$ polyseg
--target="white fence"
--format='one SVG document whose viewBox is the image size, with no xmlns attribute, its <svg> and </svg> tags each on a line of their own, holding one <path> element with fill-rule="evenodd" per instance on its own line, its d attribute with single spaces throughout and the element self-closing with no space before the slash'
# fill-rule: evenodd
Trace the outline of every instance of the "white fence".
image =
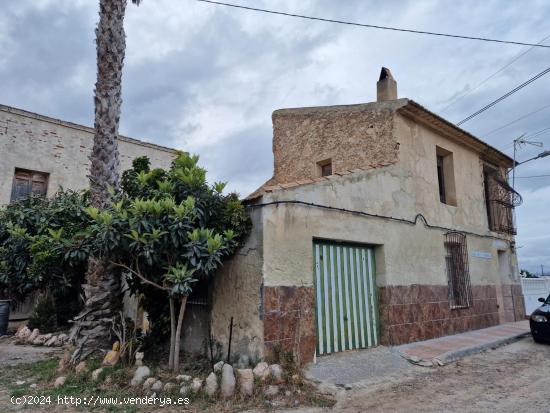
<svg viewBox="0 0 550 413">
<path fill-rule="evenodd" d="M 542 304 L 537 300 L 541 297 L 546 298 L 550 293 L 550 277 L 545 277 L 543 278 L 522 278 L 521 282 L 525 305 L 526 314 L 529 315 L 538 307 Z"/>
</svg>

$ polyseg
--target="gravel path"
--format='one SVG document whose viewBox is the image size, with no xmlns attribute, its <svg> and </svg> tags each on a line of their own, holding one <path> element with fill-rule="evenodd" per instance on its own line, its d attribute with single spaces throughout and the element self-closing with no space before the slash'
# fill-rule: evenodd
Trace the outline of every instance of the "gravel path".
<svg viewBox="0 0 550 413">
<path fill-rule="evenodd" d="M 535 344 L 531 338 L 525 338 L 515 343 L 490 351 L 465 358 L 459 361 L 442 367 L 430 368 L 414 367 L 397 375 L 383 376 L 378 380 L 355 384 L 351 390 L 339 392 L 337 405 L 329 411 L 351 413 L 376 412 L 509 412 L 550 412 L 550 345 Z M 302 409 L 292 411 L 298 413 L 318 413 L 328 411 L 321 409 Z"/>
</svg>

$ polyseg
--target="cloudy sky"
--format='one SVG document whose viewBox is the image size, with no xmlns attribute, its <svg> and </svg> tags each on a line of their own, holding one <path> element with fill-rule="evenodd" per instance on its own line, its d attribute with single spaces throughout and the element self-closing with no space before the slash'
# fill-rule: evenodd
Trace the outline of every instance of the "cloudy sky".
<svg viewBox="0 0 550 413">
<path fill-rule="evenodd" d="M 246 195 L 272 175 L 271 112 L 276 108 L 357 103 L 375 101 L 375 84 L 381 65 L 391 68 L 398 82 L 400 97 L 410 97 L 452 121 L 458 121 L 550 66 L 550 49 L 535 48 L 376 30 L 275 16 L 185 0 L 144 0 L 141 6 L 128 5 L 126 21 L 127 49 L 123 81 L 122 134 L 200 154 L 212 180 L 230 180 L 230 188 Z M 97 0 L 1 0 L 0 31 L 0 103 L 83 124 L 93 125 L 92 91 L 95 80 L 94 28 L 97 21 Z M 280 11 L 373 24 L 536 43 L 550 44 L 550 4 L 545 0 L 508 1 L 352 0 L 344 1 L 325 0 L 233 0 L 238 4 L 275 9 Z M 526 160 L 550 146 L 550 123 L 550 73 L 462 127 L 511 155 L 511 141 L 525 132 L 533 140 L 545 142 L 545 148 L 522 147 L 517 158 Z M 523 178 L 550 174 L 550 157 L 518 167 L 516 185 L 525 202 L 517 209 L 519 255 L 522 268 L 539 271 L 542 263 L 550 273 L 550 177 Z"/>
</svg>

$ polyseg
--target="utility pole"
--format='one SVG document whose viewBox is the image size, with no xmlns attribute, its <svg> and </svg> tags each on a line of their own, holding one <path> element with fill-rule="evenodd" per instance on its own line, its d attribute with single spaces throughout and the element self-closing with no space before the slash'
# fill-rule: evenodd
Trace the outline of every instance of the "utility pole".
<svg viewBox="0 0 550 413">
<path fill-rule="evenodd" d="M 544 276 L 544 265 L 541 264 L 541 275 Z"/>
</svg>

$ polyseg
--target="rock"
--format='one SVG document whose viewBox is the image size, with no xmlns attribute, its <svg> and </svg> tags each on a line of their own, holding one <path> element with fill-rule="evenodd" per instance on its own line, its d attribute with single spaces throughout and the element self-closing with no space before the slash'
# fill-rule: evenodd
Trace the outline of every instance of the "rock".
<svg viewBox="0 0 550 413">
<path fill-rule="evenodd" d="M 150 377 L 146 379 L 143 384 L 143 389 L 146 390 L 150 390 L 153 385 L 157 380 L 155 377 Z"/>
<path fill-rule="evenodd" d="M 113 366 L 117 364 L 119 360 L 120 356 L 120 344 L 117 340 L 113 345 L 111 350 L 107 352 L 102 363 L 105 366 Z"/>
<path fill-rule="evenodd" d="M 223 367 L 225 363 L 224 361 L 220 361 L 213 365 L 214 372 L 221 372 Z"/>
<path fill-rule="evenodd" d="M 136 370 L 132 379 L 131 380 L 130 385 L 133 386 L 137 386 L 141 384 L 146 378 L 150 376 L 151 373 L 149 368 L 146 366 L 141 366 L 136 369 Z"/>
<path fill-rule="evenodd" d="M 60 360 L 58 365 L 57 372 L 61 372 L 65 371 L 70 364 L 71 354 L 69 353 L 65 353 L 63 357 Z"/>
<path fill-rule="evenodd" d="M 299 383 L 300 381 L 300 376 L 297 374 L 293 374 L 291 377 L 291 381 L 294 383 Z"/>
<path fill-rule="evenodd" d="M 270 385 L 266 387 L 264 391 L 264 395 L 267 397 L 271 397 L 276 396 L 279 392 L 279 386 L 275 385 Z"/>
<path fill-rule="evenodd" d="M 156 380 L 154 384 L 151 386 L 151 390 L 155 392 L 159 392 L 162 391 L 163 387 L 163 384 L 161 380 Z"/>
<path fill-rule="evenodd" d="M 136 352 L 135 355 L 135 365 L 137 366 L 141 366 L 143 365 L 143 361 L 144 353 L 142 352 Z"/>
<path fill-rule="evenodd" d="M 21 380 L 17 381 L 14 383 L 17 385 L 21 385 L 25 384 L 25 381 Z"/>
<path fill-rule="evenodd" d="M 163 391 L 169 393 L 174 391 L 178 386 L 174 383 L 167 382 L 164 386 Z"/>
<path fill-rule="evenodd" d="M 420 358 L 416 356 L 411 356 L 410 358 L 409 356 L 409 361 L 413 362 L 414 363 L 418 363 L 420 360 Z"/>
<path fill-rule="evenodd" d="M 25 325 L 24 325 L 19 328 L 15 336 L 18 339 L 22 341 L 27 340 L 30 336 L 32 333 L 30 329 Z"/>
<path fill-rule="evenodd" d="M 352 388 L 353 388 L 351 384 L 345 384 L 344 387 L 345 390 L 352 390 Z"/>
<path fill-rule="evenodd" d="M 101 367 L 93 371 L 91 377 L 93 381 L 99 380 L 98 379 L 99 377 L 103 370 L 104 370 L 103 367 Z"/>
<path fill-rule="evenodd" d="M 233 368 L 230 364 L 224 364 L 222 370 L 222 374 L 220 388 L 220 392 L 222 397 L 227 398 L 233 397 L 235 390 L 236 381 L 235 378 Z"/>
<path fill-rule="evenodd" d="M 54 387 L 56 388 L 60 387 L 64 385 L 66 381 L 66 377 L 65 376 L 61 376 L 57 378 L 54 383 Z"/>
<path fill-rule="evenodd" d="M 28 335 L 27 342 L 32 343 L 39 335 L 40 334 L 39 329 L 37 329 L 35 328 L 29 336 Z"/>
<path fill-rule="evenodd" d="M 287 390 L 286 392 L 285 390 L 285 395 L 286 397 L 290 397 L 292 394 L 293 393 L 289 390 Z"/>
<path fill-rule="evenodd" d="M 57 339 L 55 343 L 56 346 L 61 346 L 65 344 L 68 340 L 69 338 L 66 334 L 62 333 L 57 336 Z"/>
<path fill-rule="evenodd" d="M 268 380 L 266 379 L 270 377 L 271 371 L 268 364 L 264 362 L 259 362 L 253 370 L 253 372 L 254 376 L 258 378 L 262 381 Z"/>
<path fill-rule="evenodd" d="M 283 371 L 282 367 L 278 364 L 271 364 L 270 367 L 271 372 L 275 384 L 280 384 L 284 383 L 283 372 Z"/>
<path fill-rule="evenodd" d="M 177 377 L 176 375 L 176 380 L 178 380 L 180 382 L 190 382 L 192 380 L 192 376 L 186 375 L 178 375 Z"/>
<path fill-rule="evenodd" d="M 203 380 L 199 378 L 195 377 L 197 378 L 193 378 L 192 382 L 190 386 L 190 390 L 194 393 L 196 393 L 201 389 L 203 384 Z"/>
<path fill-rule="evenodd" d="M 76 365 L 75 370 L 76 374 L 78 375 L 83 373 L 86 372 L 87 366 L 85 361 L 81 361 Z"/>
<path fill-rule="evenodd" d="M 37 388 L 37 384 L 35 383 L 31 384 L 29 387 L 32 389 L 36 389 Z"/>
<path fill-rule="evenodd" d="M 205 392 L 208 396 L 213 397 L 216 393 L 218 389 L 218 385 L 217 378 L 216 374 L 213 372 L 209 374 L 210 375 L 206 378 L 205 387 Z"/>
<path fill-rule="evenodd" d="M 425 361 L 423 360 L 418 363 L 419 366 L 428 367 L 433 367 L 433 362 L 429 361 Z"/>
<path fill-rule="evenodd" d="M 52 335 L 51 333 L 47 333 L 49 334 L 39 335 L 33 340 L 32 344 L 37 345 L 44 345 L 50 338 L 51 340 Z"/>
<path fill-rule="evenodd" d="M 254 388 L 254 375 L 252 369 L 236 369 L 236 374 L 240 393 L 245 396 L 252 396 Z"/>
<path fill-rule="evenodd" d="M 189 385 L 185 385 L 180 388 L 180 394 L 185 395 L 183 396 L 188 395 L 191 390 L 191 387 Z"/>
<path fill-rule="evenodd" d="M 44 343 L 44 345 L 49 347 L 54 346 L 57 340 L 57 336 L 52 336 L 51 338 Z"/>
</svg>

